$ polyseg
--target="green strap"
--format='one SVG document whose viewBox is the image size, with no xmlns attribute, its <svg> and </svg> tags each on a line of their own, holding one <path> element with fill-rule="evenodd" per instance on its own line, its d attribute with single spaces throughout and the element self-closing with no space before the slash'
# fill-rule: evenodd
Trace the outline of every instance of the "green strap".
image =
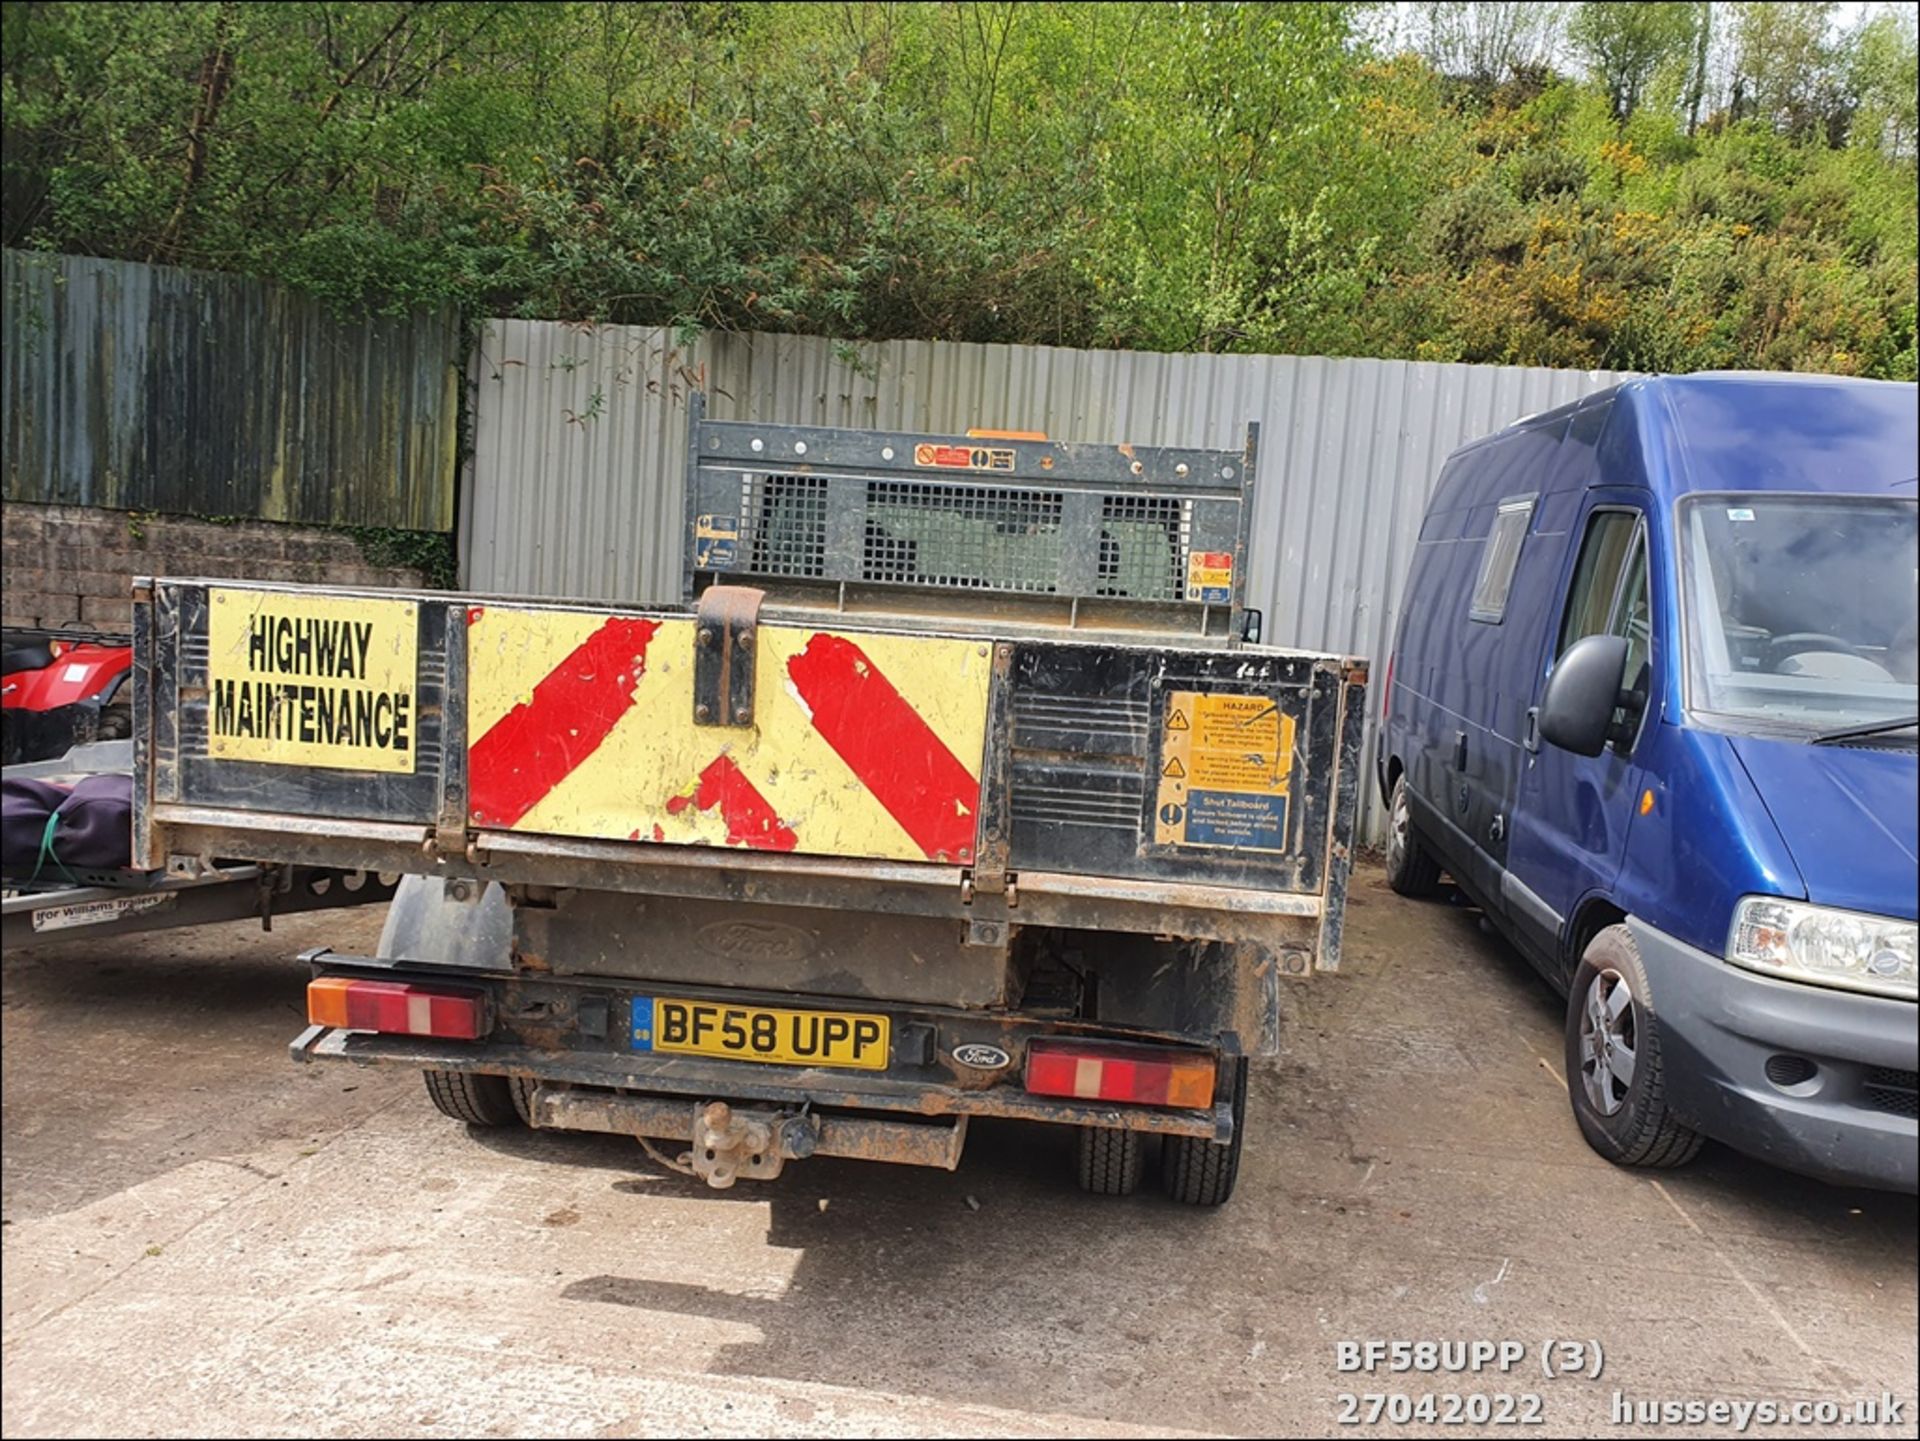
<svg viewBox="0 0 1920 1441">
<path fill-rule="evenodd" d="M 54 851 L 54 838 L 60 817 L 56 809 L 49 814 L 41 839 L 37 860 L 29 884 L 36 883 L 47 860 L 51 859 L 68 881 L 76 886 L 80 883 Z"/>
</svg>

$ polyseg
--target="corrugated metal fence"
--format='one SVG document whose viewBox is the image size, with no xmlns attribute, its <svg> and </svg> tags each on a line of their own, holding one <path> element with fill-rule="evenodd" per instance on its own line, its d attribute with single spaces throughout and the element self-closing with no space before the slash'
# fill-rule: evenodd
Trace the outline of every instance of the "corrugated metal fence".
<svg viewBox="0 0 1920 1441">
<path fill-rule="evenodd" d="M 3 264 L 4 318 L 0 325 L 5 387 L 0 427 L 6 499 L 298 522 L 436 530 L 452 529 L 461 341 L 458 317 L 451 310 L 400 317 L 336 318 L 318 303 L 256 279 L 126 262 L 6 251 Z"/>
<path fill-rule="evenodd" d="M 1263 423 L 1247 602 L 1262 609 L 1270 643 L 1385 658 L 1397 622 L 1400 593 L 1428 493 L 1446 454 L 1464 442 L 1627 377 L 1615 373 L 1300 357 L 1176 355 L 897 341 L 857 349 L 805 337 L 705 335 L 682 347 L 669 331 L 497 320 L 489 325 L 472 368 L 476 446 L 462 509 L 464 583 L 482 591 L 655 603 L 679 598 L 686 392 L 706 388 L 713 418 L 957 433 L 971 426 L 1041 430 L 1059 439 L 1237 447 L 1249 419 Z M 1380 821 L 1369 789 L 1366 834 L 1377 839 Z"/>
</svg>

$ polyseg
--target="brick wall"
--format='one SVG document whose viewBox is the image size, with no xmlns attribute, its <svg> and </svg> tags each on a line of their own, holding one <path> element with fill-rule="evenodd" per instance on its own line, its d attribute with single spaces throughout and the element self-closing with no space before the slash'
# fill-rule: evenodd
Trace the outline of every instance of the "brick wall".
<svg viewBox="0 0 1920 1441">
<path fill-rule="evenodd" d="M 0 510 L 0 611 L 7 627 L 80 627 L 123 632 L 130 628 L 130 584 L 134 574 L 400 587 L 422 586 L 422 577 L 410 568 L 369 566 L 352 538 L 334 532 L 252 521 L 224 525 L 180 516 L 158 516 L 92 508 L 7 502 Z"/>
</svg>

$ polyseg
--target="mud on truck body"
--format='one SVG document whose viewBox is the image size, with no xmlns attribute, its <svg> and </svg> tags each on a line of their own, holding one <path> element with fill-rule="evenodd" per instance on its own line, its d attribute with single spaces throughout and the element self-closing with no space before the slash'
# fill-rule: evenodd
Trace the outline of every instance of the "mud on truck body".
<svg viewBox="0 0 1920 1441">
<path fill-rule="evenodd" d="M 1360 767 L 1365 662 L 1261 646 L 1243 598 L 1257 428 L 1239 452 L 1083 444 L 977 434 L 957 438 L 706 421 L 691 403 L 682 604 L 650 608 L 160 578 L 136 582 L 136 836 L 143 864 L 189 868 L 206 856 L 407 873 L 376 957 L 310 952 L 309 1027 L 291 1046 L 295 1060 L 415 1066 L 440 1110 L 467 1122 L 601 1131 L 678 1144 L 664 1159 L 721 1187 L 817 1153 L 954 1168 L 971 1116 L 1010 1117 L 1077 1127 L 1080 1183 L 1098 1193 L 1131 1191 L 1155 1135 L 1168 1194 L 1203 1205 L 1227 1199 L 1244 1137 L 1248 1057 L 1278 1050 L 1281 984 L 1337 966 Z"/>
</svg>

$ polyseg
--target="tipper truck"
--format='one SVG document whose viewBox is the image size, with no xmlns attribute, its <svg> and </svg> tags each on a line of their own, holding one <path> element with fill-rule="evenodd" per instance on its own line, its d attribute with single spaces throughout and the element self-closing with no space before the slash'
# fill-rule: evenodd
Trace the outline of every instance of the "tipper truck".
<svg viewBox="0 0 1920 1441">
<path fill-rule="evenodd" d="M 1154 1145 L 1164 1190 L 1178 1201 L 1213 1206 L 1231 1195 L 1247 1127 L 1248 1058 L 1278 1051 L 1282 986 L 1337 967 L 1359 783 L 1367 668 L 1363 659 L 1266 647 L 1245 597 L 1258 427 L 1238 451 L 1066 443 L 1005 431 L 949 437 L 710 420 L 690 399 L 681 602 L 641 606 L 162 578 L 135 581 L 136 861 L 180 874 L 219 859 L 405 873 L 376 956 L 310 951 L 309 1026 L 291 1045 L 296 1061 L 414 1066 L 438 1108 L 462 1122 L 628 1134 L 665 1163 L 721 1188 L 823 1154 L 955 1168 L 971 1117 L 1008 1117 L 1074 1128 L 1080 1185 L 1096 1194 L 1133 1191 Z"/>
</svg>

